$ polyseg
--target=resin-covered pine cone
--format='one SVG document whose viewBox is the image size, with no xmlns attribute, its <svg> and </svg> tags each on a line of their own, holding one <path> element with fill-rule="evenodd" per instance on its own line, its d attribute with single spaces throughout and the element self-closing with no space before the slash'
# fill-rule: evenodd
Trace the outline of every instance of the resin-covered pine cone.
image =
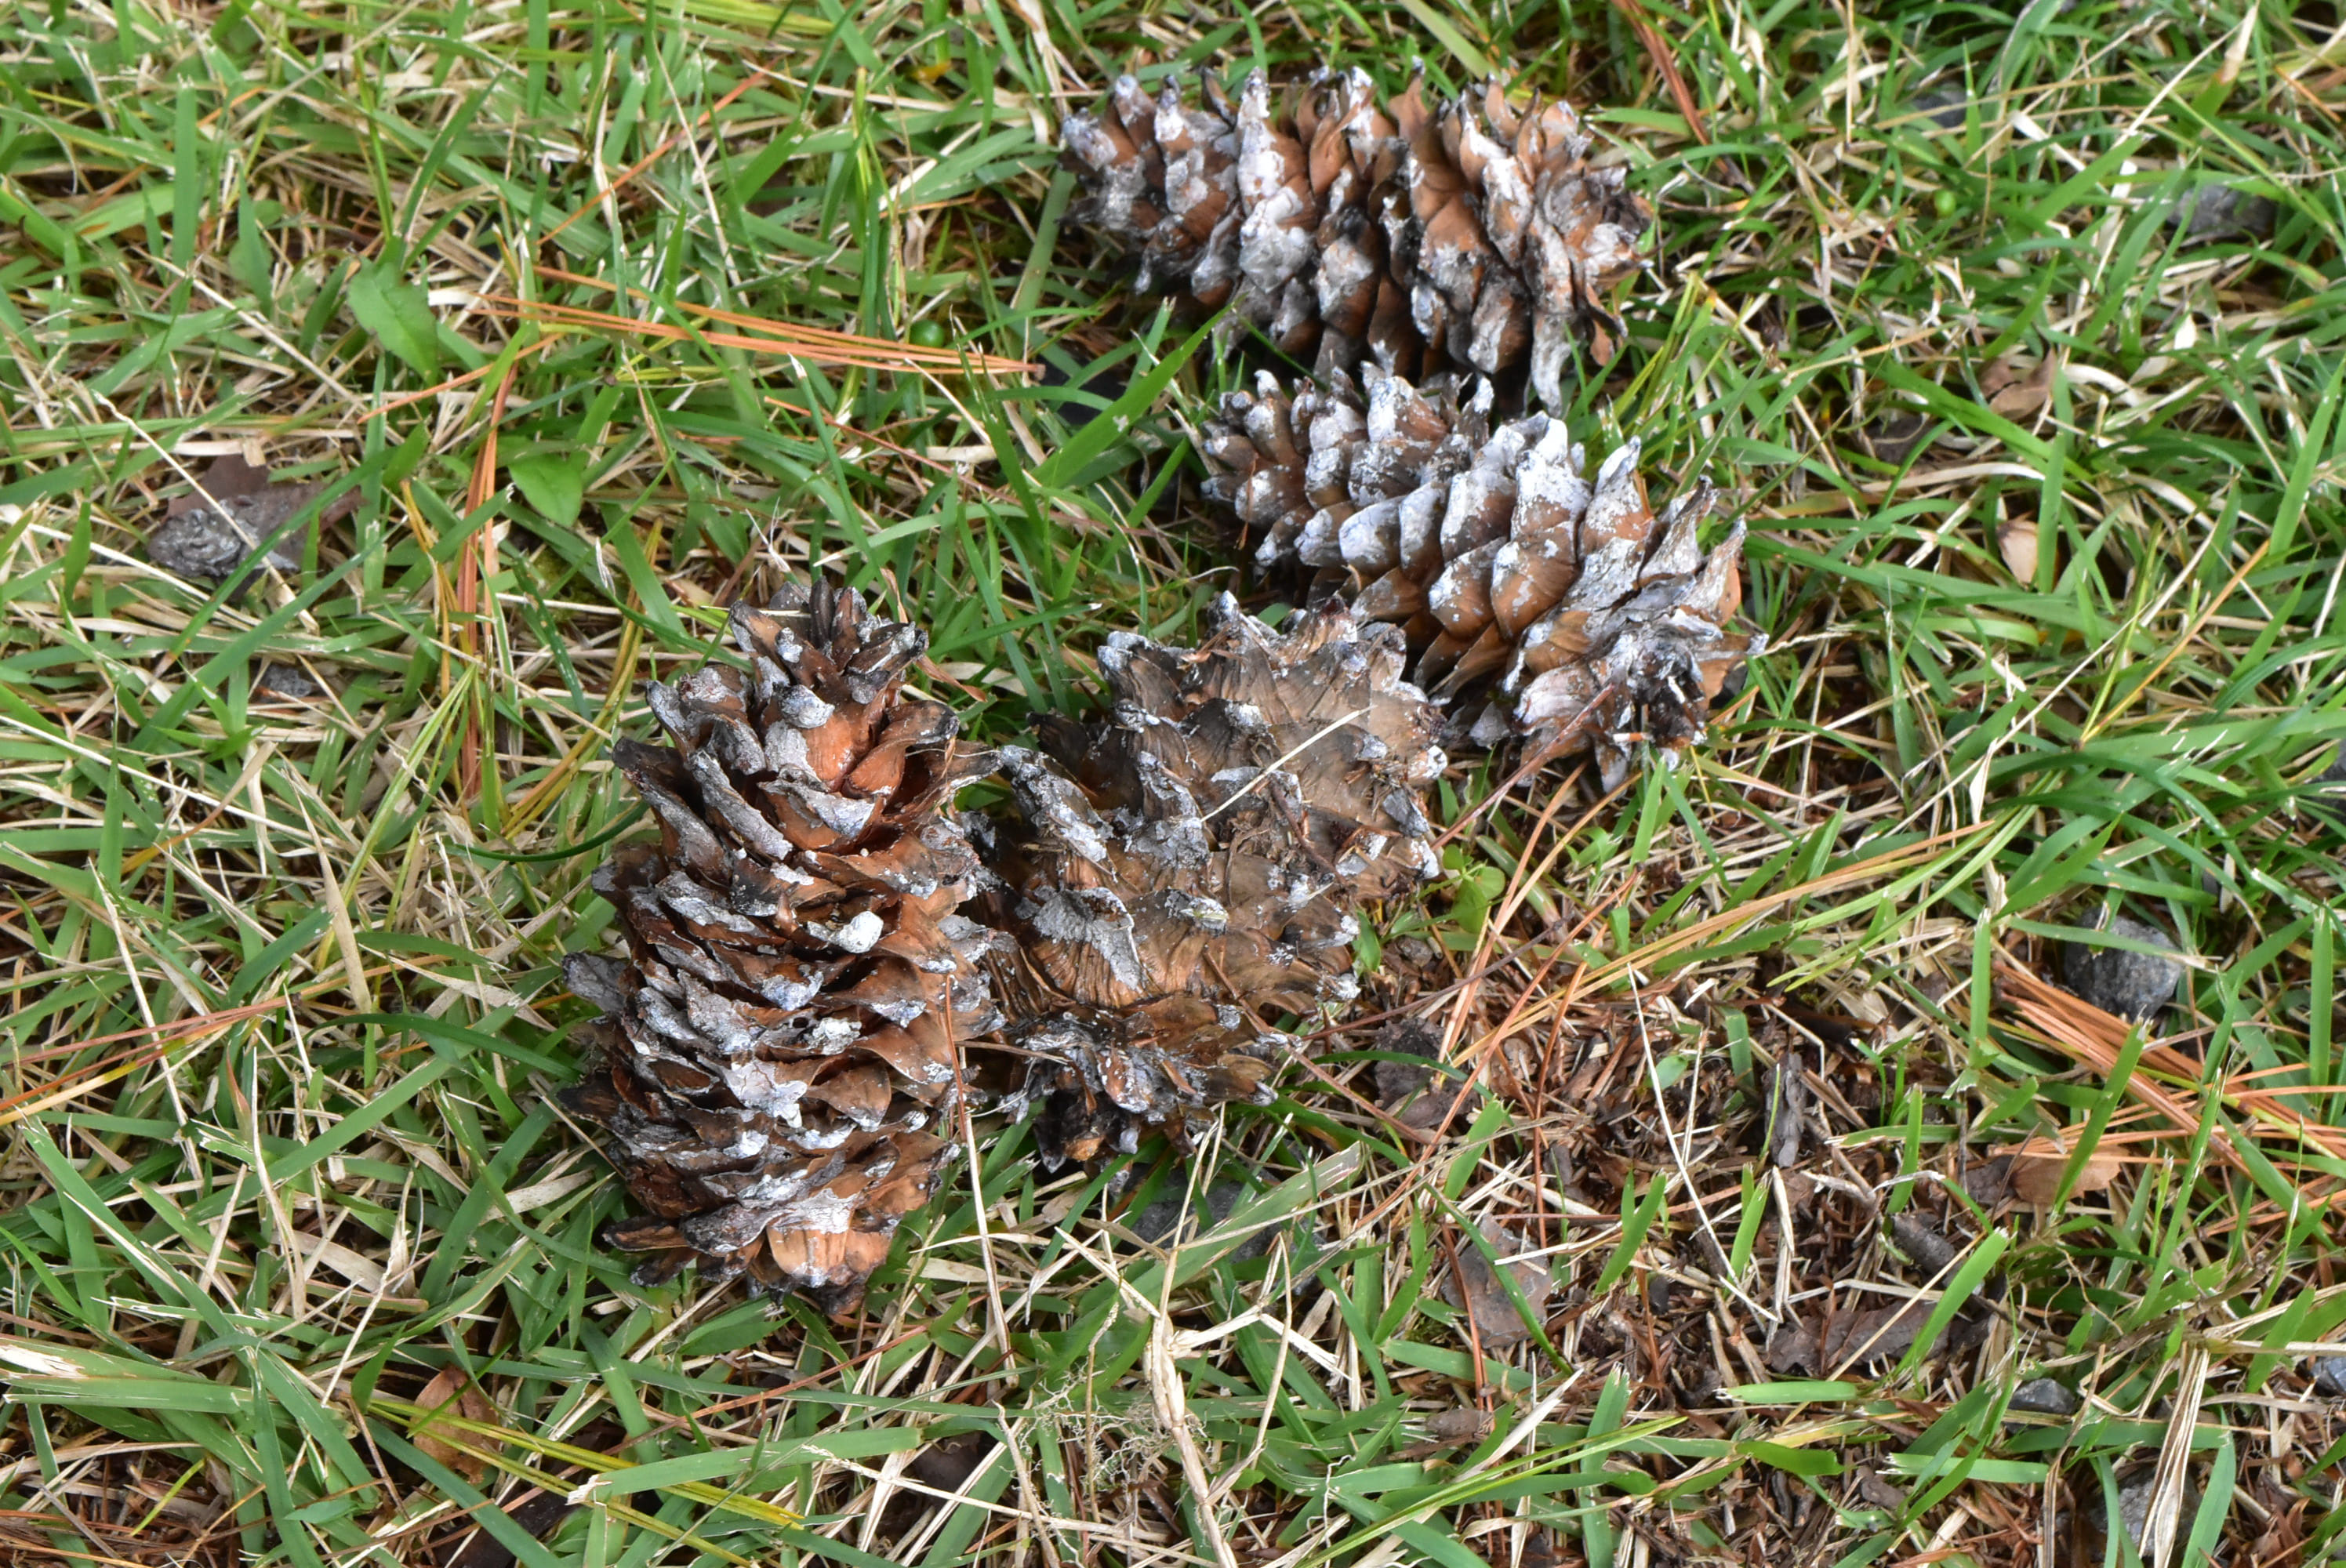
<svg viewBox="0 0 2346 1568">
<path fill-rule="evenodd" d="M 1105 723 L 1046 725 L 1043 751 L 1005 748 L 1001 755 L 1015 812 L 989 848 L 988 862 L 1003 881 L 1001 922 L 1015 931 L 1025 962 L 1014 1038 L 1035 1059 L 1028 1091 L 1042 1100 L 1036 1142 L 1048 1165 L 1134 1148 L 1140 1125 L 1178 1123 L 1188 1112 L 1235 1099 L 1266 1100 L 1273 1052 L 1283 1042 L 1260 1022 L 1351 999 L 1358 906 L 1402 892 L 1437 871 L 1422 799 L 1445 761 L 1433 742 L 1440 715 L 1402 675 L 1406 654 L 1397 629 L 1360 624 L 1342 606 L 1300 616 L 1283 636 L 1223 598 L 1205 644 L 1182 649 L 1117 633 L 1099 652 L 1116 702 Z"/>
<path fill-rule="evenodd" d="M 1623 781 L 1639 746 L 1652 747 L 1666 763 L 1704 734 L 1711 705 L 1766 645 L 1765 634 L 1728 629 L 1740 605 L 1741 524 L 1706 555 L 1697 531 L 1716 504 L 1716 491 L 1700 483 L 1656 511 L 1647 502 L 1634 438 L 1618 447 L 1590 479 L 1564 424 L 1540 413 L 1493 425 L 1491 385 L 1481 380 L 1462 405 L 1446 380 L 1421 389 L 1369 365 L 1365 396 L 1342 374 L 1290 393 L 1265 373 L 1255 394 L 1230 394 L 1205 428 L 1204 451 L 1219 470 L 1207 492 L 1261 536 L 1258 562 L 1302 573 L 1306 601 L 1341 597 L 1365 621 L 1401 625 L 1414 656 L 1411 675 L 1438 700 L 1477 699 L 1471 731 L 1484 745 L 1517 734 L 1543 751 L 1595 751 L 1607 789 Z"/>
<path fill-rule="evenodd" d="M 607 1227 L 607 1244 L 651 1255 L 636 1277 L 651 1284 L 698 1260 L 705 1281 L 741 1274 L 770 1295 L 801 1290 L 830 1312 L 852 1310 L 902 1217 L 924 1202 L 952 1146 L 964 1040 L 999 1025 L 981 964 L 991 935 L 955 911 L 971 894 L 978 861 L 950 807 L 958 785 L 992 769 L 992 756 L 956 748 L 957 719 L 943 704 L 901 697 L 903 677 L 927 645 L 918 628 L 870 616 L 853 593 L 789 588 L 766 611 L 736 606 L 730 626 L 748 669 L 713 665 L 648 696 L 671 747 L 619 742 L 615 760 L 661 823 L 660 840 L 623 848 L 594 880 L 619 911 L 627 961 L 577 954 L 566 965 L 570 987 L 607 1014 L 586 1029 L 602 1059 L 565 1101 L 607 1130 L 607 1151 L 648 1217 Z"/>
<path fill-rule="evenodd" d="M 1257 70 L 1233 106 L 1209 76 L 1196 104 L 1171 76 L 1152 98 L 1132 76 L 1120 77 L 1098 112 L 1069 115 L 1062 128 L 1068 158 L 1089 191 L 1084 213 L 1096 229 L 1141 253 L 1143 286 L 1182 290 L 1210 310 L 1229 302 L 1290 354 L 1315 353 L 1320 372 L 1351 371 L 1364 360 L 1414 378 L 1447 369 L 1499 376 L 1526 367 L 1535 394 L 1556 405 L 1575 341 L 1600 364 L 1612 359 L 1623 334 L 1606 300 L 1641 263 L 1637 243 L 1653 221 L 1650 208 L 1624 186 L 1624 168 L 1589 164 L 1590 141 L 1565 103 L 1511 104 L 1498 83 L 1435 108 L 1427 106 L 1423 77 L 1382 107 L 1368 76 L 1355 68 L 1276 88 Z"/>
</svg>

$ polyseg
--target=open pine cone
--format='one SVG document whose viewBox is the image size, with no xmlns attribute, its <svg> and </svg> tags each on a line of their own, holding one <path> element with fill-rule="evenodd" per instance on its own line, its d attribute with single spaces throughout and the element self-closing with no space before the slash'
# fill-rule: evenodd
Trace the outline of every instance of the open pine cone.
<svg viewBox="0 0 2346 1568">
<path fill-rule="evenodd" d="M 657 1283 L 694 1260 L 712 1281 L 741 1273 L 770 1295 L 801 1290 L 830 1312 L 852 1309 L 901 1217 L 923 1203 L 949 1151 L 963 1041 L 999 1025 L 980 962 L 991 935 L 954 911 L 971 894 L 978 862 L 950 808 L 959 784 L 992 768 L 991 755 L 955 750 L 956 718 L 943 704 L 902 698 L 903 674 L 927 646 L 917 628 L 869 616 L 855 594 L 788 588 L 767 611 L 736 606 L 730 626 L 749 669 L 713 665 L 648 696 L 672 747 L 619 742 L 615 759 L 661 822 L 660 840 L 621 849 L 593 884 L 619 909 L 628 961 L 575 954 L 566 963 L 570 987 L 607 1014 L 586 1029 L 602 1059 L 565 1103 L 606 1128 L 609 1154 L 648 1217 L 607 1227 L 607 1244 L 651 1255 L 636 1278 Z"/>
<path fill-rule="evenodd" d="M 1595 751 L 1607 789 L 1624 780 L 1640 743 L 1668 761 L 1704 733 L 1710 705 L 1766 645 L 1764 633 L 1727 630 L 1740 604 L 1741 524 L 1706 555 L 1697 536 L 1718 495 L 1703 483 L 1656 511 L 1647 502 L 1634 438 L 1614 451 L 1591 481 L 1564 424 L 1539 413 L 1492 426 L 1490 383 L 1482 381 L 1462 405 L 1446 380 L 1420 390 L 1370 365 L 1365 396 L 1341 374 L 1290 393 L 1266 373 L 1256 394 L 1230 394 L 1205 430 L 1204 451 L 1219 470 L 1208 493 L 1263 535 L 1257 559 L 1266 567 L 1300 569 L 1309 602 L 1337 596 L 1365 621 L 1401 624 L 1414 653 L 1413 677 L 1441 701 L 1496 692 L 1472 728 L 1484 745 L 1520 734 L 1538 750 Z"/>
<path fill-rule="evenodd" d="M 1359 903 L 1401 893 L 1438 870 L 1421 799 L 1444 762 L 1433 739 L 1440 716 L 1402 674 L 1406 652 L 1396 629 L 1360 624 L 1341 605 L 1302 616 L 1281 636 L 1224 596 L 1204 645 L 1182 649 L 1117 633 L 1099 652 L 1117 701 L 1107 722 L 1046 726 L 1043 751 L 1005 748 L 1001 757 L 1015 809 L 987 854 L 1028 966 L 1015 1038 L 1035 1061 L 1027 1092 L 1039 1099 L 1037 1145 L 1049 1166 L 1135 1147 L 1140 1125 L 1178 1123 L 1189 1112 L 1236 1099 L 1268 1100 L 1271 1054 L 1283 1039 L 1251 1023 L 1246 1013 L 1305 1013 L 1355 995 L 1351 954 Z"/>
<path fill-rule="evenodd" d="M 1423 76 L 1382 107 L 1366 74 L 1325 70 L 1278 90 L 1257 70 L 1234 107 L 1209 76 L 1196 105 L 1171 76 L 1153 99 L 1131 76 L 1119 78 L 1099 112 L 1069 115 L 1062 128 L 1068 158 L 1086 186 L 1088 222 L 1142 254 L 1142 285 L 1182 289 L 1209 310 L 1229 302 L 1290 354 L 1316 351 L 1320 372 L 1352 371 L 1365 356 L 1388 371 L 1416 377 L 1452 368 L 1498 375 L 1527 363 L 1534 392 L 1555 405 L 1575 339 L 1601 364 L 1617 351 L 1623 331 L 1605 300 L 1641 264 L 1637 244 L 1653 220 L 1649 207 L 1626 188 L 1621 167 L 1592 168 L 1576 116 L 1561 101 L 1512 106 L 1498 82 L 1435 109 L 1426 106 Z"/>
</svg>

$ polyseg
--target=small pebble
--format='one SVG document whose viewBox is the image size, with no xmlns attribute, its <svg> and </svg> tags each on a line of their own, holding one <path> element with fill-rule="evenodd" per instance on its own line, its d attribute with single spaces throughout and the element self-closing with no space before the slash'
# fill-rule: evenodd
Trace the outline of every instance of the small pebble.
<svg viewBox="0 0 2346 1568">
<path fill-rule="evenodd" d="M 2065 944 L 2061 974 L 2065 987 L 2086 1002 L 2117 1016 L 2140 1020 L 2152 1017 L 2171 1003 L 2183 977 L 2185 968 L 2177 959 L 2117 948 L 2097 947 L 2080 942 Z M 2173 952 L 2175 944 L 2163 932 L 2120 914 L 2096 929 L 2124 939 Z"/>
<path fill-rule="evenodd" d="M 2182 194 L 2168 218 L 2170 226 L 2181 226 L 2186 242 L 2204 242 L 2225 239 L 2260 239 L 2270 235 L 2278 225 L 2279 209 L 2270 198 L 2246 193 L 2228 185 L 2213 184 Z"/>
<path fill-rule="evenodd" d="M 1212 1183 L 1204 1196 L 1202 1216 L 1193 1203 L 1185 1225 L 1182 1220 L 1186 1193 L 1178 1183 L 1170 1192 L 1156 1199 L 1126 1223 L 1134 1233 L 1160 1247 L 1187 1241 L 1225 1222 L 1237 1206 L 1252 1196 L 1250 1189 L 1234 1179 Z M 1243 1261 L 1266 1256 L 1277 1233 L 1275 1227 L 1266 1227 L 1255 1232 L 1229 1255 L 1233 1260 Z M 1299 1228 L 1295 1238 L 1299 1251 L 1311 1241 Z M 1176 1227 L 1180 1227 L 1180 1237 L 1175 1237 Z"/>
<path fill-rule="evenodd" d="M 2119 1520 L 2129 1543 L 2139 1553 L 2143 1545 L 2148 1513 L 2156 1487 L 2156 1472 L 2147 1472 L 2135 1480 L 2121 1485 L 2118 1496 Z M 2196 1488 L 2185 1483 L 2175 1541 L 2179 1545 L 2188 1536 L 2197 1514 L 2199 1500 Z M 2088 1517 L 2097 1532 L 2107 1533 L 2106 1511 L 2098 1494 L 2088 1508 Z"/>
<path fill-rule="evenodd" d="M 1422 1062 L 1379 1061 L 1372 1064 L 1378 1102 L 1391 1109 L 1426 1085 L 1433 1074 L 1433 1061 L 1440 1048 L 1440 1035 L 1423 1020 L 1402 1018 L 1389 1024 L 1377 1034 L 1373 1047 L 1377 1052 L 1421 1059 Z"/>
<path fill-rule="evenodd" d="M 2346 829 L 2346 742 L 2341 742 L 2328 767 L 2305 786 L 2306 794 L 2300 798 L 2301 803 L 2342 829 Z"/>
<path fill-rule="evenodd" d="M 2081 1407 L 2081 1402 L 2075 1391 L 2050 1377 L 2041 1377 L 2022 1384 L 2014 1390 L 2007 1408 L 2013 1410 L 2062 1417 L 2075 1415 Z"/>
<path fill-rule="evenodd" d="M 239 514 L 244 511 L 240 497 L 224 500 L 219 507 L 200 506 L 167 521 L 149 536 L 147 553 L 155 563 L 182 577 L 214 584 L 228 580 L 255 556 L 261 536 Z M 283 572 L 299 568 L 298 538 L 280 541 L 268 551 L 268 563 Z"/>
<path fill-rule="evenodd" d="M 1912 107 L 1926 116 L 1929 120 L 1941 127 L 1957 129 L 1964 125 L 1969 95 L 1959 89 L 1943 87 L 1933 88 L 1916 96 L 1912 102 Z"/>
<path fill-rule="evenodd" d="M 312 700 L 324 695 L 323 688 L 298 666 L 271 663 L 265 666 L 254 682 L 254 690 L 257 696 L 300 701 Z"/>
<path fill-rule="evenodd" d="M 2346 1357 L 2331 1356 L 2315 1359 L 2311 1368 L 2313 1385 L 2319 1392 L 2331 1397 L 2346 1396 Z"/>
<path fill-rule="evenodd" d="M 1907 1215 L 1899 1215 L 1891 1221 L 1891 1238 L 1918 1269 L 1930 1276 L 1940 1277 L 1948 1274 L 1961 1253 L 1960 1247 L 1933 1227 Z"/>
</svg>

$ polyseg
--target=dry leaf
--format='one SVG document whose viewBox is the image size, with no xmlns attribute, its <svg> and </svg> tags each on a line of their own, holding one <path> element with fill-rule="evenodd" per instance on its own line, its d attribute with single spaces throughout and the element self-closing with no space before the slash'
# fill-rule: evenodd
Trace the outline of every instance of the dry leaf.
<svg viewBox="0 0 2346 1568">
<path fill-rule="evenodd" d="M 2000 525 L 1997 532 L 1997 545 L 2003 559 L 2016 579 L 2025 584 L 2033 584 L 2035 580 L 2039 556 L 2037 524 L 2034 516 L 2012 519 Z"/>
<path fill-rule="evenodd" d="M 175 518 L 210 504 L 206 496 L 220 502 L 259 494 L 269 486 L 267 467 L 251 463 L 241 453 L 221 455 L 207 467 L 199 481 L 199 489 L 177 496 L 167 506 L 166 518 Z"/>
<path fill-rule="evenodd" d="M 415 1400 L 425 1412 L 413 1433 L 417 1448 L 427 1457 L 477 1483 L 484 1475 L 488 1465 L 477 1451 L 491 1443 L 480 1434 L 445 1426 L 446 1439 L 430 1434 L 435 1418 L 454 1417 L 487 1426 L 496 1424 L 496 1410 L 465 1371 L 453 1364 L 434 1376 Z M 466 1453 L 454 1444 L 458 1441 L 474 1451 Z"/>
<path fill-rule="evenodd" d="M 1443 1296 L 1452 1305 L 1468 1308 L 1476 1337 L 1485 1351 L 1528 1339 L 1531 1331 L 1482 1248 L 1462 1236 L 1455 1244 L 1456 1273 L 1443 1281 Z M 1504 1265 L 1535 1317 L 1542 1313 L 1554 1284 L 1547 1260 L 1537 1260 Z M 1504 1259 L 1525 1249 L 1526 1244 L 1514 1232 L 1494 1220 L 1484 1219 L 1479 1227 L 1492 1252 Z"/>
<path fill-rule="evenodd" d="M 1769 1367 L 1779 1372 L 1800 1372 L 1812 1377 L 1832 1375 L 1847 1368 L 1867 1368 L 1902 1355 L 1920 1334 L 1936 1303 L 1936 1298 L 1910 1299 L 1895 1306 L 1835 1315 L 1828 1325 L 1792 1323 L 1770 1338 L 1765 1353 Z"/>
<path fill-rule="evenodd" d="M 2055 1199 L 2071 1149 L 2051 1140 L 2038 1140 L 2013 1151 L 2008 1170 L 2012 1195 L 2020 1201 L 2035 1206 L 2049 1206 Z M 2109 1187 L 2124 1164 L 2117 1155 L 2098 1149 L 2084 1162 L 2071 1196 L 2097 1192 Z"/>
</svg>

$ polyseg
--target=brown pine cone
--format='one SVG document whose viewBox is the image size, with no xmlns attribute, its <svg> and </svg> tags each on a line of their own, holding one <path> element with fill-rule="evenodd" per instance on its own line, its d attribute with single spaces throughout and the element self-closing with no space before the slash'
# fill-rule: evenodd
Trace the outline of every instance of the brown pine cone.
<svg viewBox="0 0 2346 1568">
<path fill-rule="evenodd" d="M 716 664 L 647 695 L 671 748 L 619 742 L 615 760 L 661 822 L 660 840 L 621 849 L 593 883 L 619 910 L 627 961 L 576 953 L 566 966 L 571 988 L 607 1014 L 586 1030 L 602 1057 L 565 1103 L 607 1129 L 608 1153 L 648 1216 L 607 1227 L 607 1244 L 650 1254 L 636 1278 L 656 1284 L 695 1260 L 709 1282 L 745 1272 L 758 1291 L 802 1291 L 832 1313 L 853 1308 L 901 1217 L 923 1203 L 951 1150 L 964 1041 L 999 1025 L 981 962 L 991 935 L 955 911 L 971 894 L 978 862 L 950 808 L 958 785 L 992 769 L 991 754 L 955 748 L 957 719 L 943 704 L 901 697 L 903 675 L 927 647 L 918 628 L 870 616 L 856 595 L 787 588 L 767 611 L 736 606 L 730 627 L 748 670 Z"/>
<path fill-rule="evenodd" d="M 1592 168 L 1577 117 L 1561 101 L 1513 107 L 1498 82 L 1434 110 L 1426 105 L 1423 76 L 1382 107 L 1365 73 L 1324 70 L 1278 90 L 1257 70 L 1234 107 L 1209 76 L 1195 106 L 1171 76 L 1153 100 L 1131 76 L 1120 77 L 1099 112 L 1066 117 L 1062 142 L 1089 193 L 1085 213 L 1092 227 L 1141 252 L 1141 286 L 1181 289 L 1209 310 L 1229 302 L 1290 354 L 1316 350 L 1320 372 L 1351 372 L 1366 357 L 1385 370 L 1416 378 L 1453 368 L 1497 376 L 1528 363 L 1532 389 L 1549 404 L 1561 404 L 1563 372 L 1575 339 L 1601 364 L 1613 358 L 1623 333 L 1605 300 L 1641 264 L 1637 242 L 1653 222 L 1650 207 L 1626 188 L 1621 167 Z"/>
<path fill-rule="evenodd" d="M 1625 779 L 1637 747 L 1649 745 L 1667 765 L 1703 734 L 1712 703 L 1767 645 L 1764 633 L 1727 630 L 1740 604 L 1741 523 L 1706 555 L 1696 534 L 1718 499 L 1702 483 L 1656 511 L 1647 504 L 1636 439 L 1622 443 L 1588 480 L 1583 453 L 1562 423 L 1539 413 L 1492 426 L 1487 381 L 1461 403 L 1445 380 L 1421 389 L 1369 366 L 1365 398 L 1345 376 L 1289 393 L 1266 373 L 1256 394 L 1230 394 L 1205 429 L 1204 450 L 1219 471 L 1207 493 L 1263 535 L 1257 559 L 1267 568 L 1298 568 L 1310 579 L 1304 598 L 1342 597 L 1364 621 L 1401 624 L 1414 655 L 1412 676 L 1440 701 L 1496 692 L 1472 727 L 1484 745 L 1518 734 L 1541 751 L 1595 751 L 1607 789 Z"/>
<path fill-rule="evenodd" d="M 1014 1038 L 1035 1059 L 1027 1093 L 1041 1101 L 1036 1144 L 1049 1166 L 1135 1147 L 1141 1124 L 1178 1124 L 1189 1112 L 1239 1098 L 1266 1103 L 1274 1052 L 1285 1042 L 1247 1014 L 1309 1013 L 1357 994 L 1351 966 L 1360 903 L 1400 894 L 1438 871 L 1422 797 L 1445 762 L 1433 740 L 1440 716 L 1401 676 L 1406 652 L 1396 629 L 1359 624 L 1341 606 L 1302 616 L 1281 636 L 1224 597 L 1204 645 L 1182 649 L 1117 633 L 1098 655 L 1117 700 L 1107 722 L 1045 726 L 1043 751 L 1005 748 L 1001 757 L 1015 809 L 987 852 L 1003 884 L 1001 923 L 1016 930 L 1026 962 Z"/>
</svg>

